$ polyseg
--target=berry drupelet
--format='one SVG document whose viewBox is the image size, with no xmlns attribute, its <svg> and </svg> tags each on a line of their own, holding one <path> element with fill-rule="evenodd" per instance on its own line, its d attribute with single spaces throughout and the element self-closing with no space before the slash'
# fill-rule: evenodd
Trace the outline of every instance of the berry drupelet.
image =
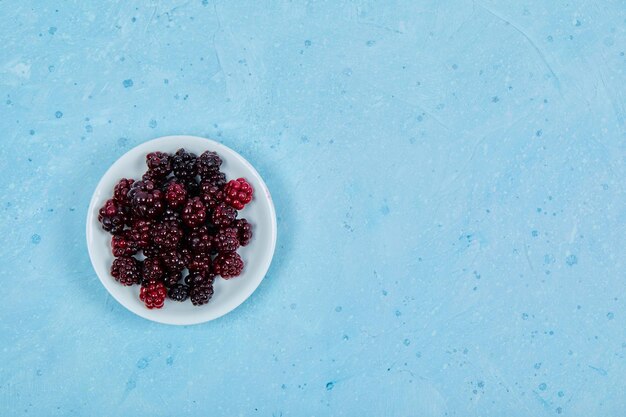
<svg viewBox="0 0 626 417">
<path fill-rule="evenodd" d="M 99 211 L 98 219 L 101 224 L 103 229 L 113 234 L 119 234 L 124 230 L 124 226 L 129 222 L 130 218 L 127 208 L 120 203 L 113 199 L 108 199 Z"/>
<path fill-rule="evenodd" d="M 130 286 L 134 284 L 138 284 L 141 280 L 140 271 L 140 264 L 134 257 L 119 257 L 113 260 L 110 272 L 113 277 L 120 283 L 126 286 Z"/>
<path fill-rule="evenodd" d="M 229 279 L 233 277 L 239 276 L 244 266 L 243 262 L 241 258 L 237 252 L 222 252 L 216 257 L 213 262 L 213 269 L 214 273 L 220 276 L 225 279 Z"/>
<path fill-rule="evenodd" d="M 149 281 L 142 284 L 139 297 L 141 301 L 143 301 L 145 305 L 148 309 L 158 309 L 163 307 L 164 303 L 167 293 L 166 289 L 163 283 L 155 281 Z"/>
<path fill-rule="evenodd" d="M 238 219 L 234 221 L 233 225 L 237 230 L 237 234 L 240 245 L 244 246 L 248 245 L 253 236 L 252 229 L 252 225 L 245 219 Z"/>
<path fill-rule="evenodd" d="M 239 178 L 236 180 L 232 180 L 227 183 L 224 190 L 225 195 L 224 200 L 229 205 L 238 210 L 242 210 L 252 199 L 253 193 L 254 191 L 252 186 L 243 178 Z"/>
<path fill-rule="evenodd" d="M 229 226 L 235 219 L 237 215 L 237 210 L 234 208 L 224 203 L 218 204 L 213 211 L 211 221 L 212 219 L 213 224 L 219 227 Z"/>
<path fill-rule="evenodd" d="M 188 226 L 192 228 L 199 226 L 205 222 L 207 216 L 206 209 L 200 197 L 195 197 L 189 200 L 188 200 L 182 212 L 182 219 L 184 223 Z"/>
<path fill-rule="evenodd" d="M 133 185 L 129 193 L 132 203 L 133 211 L 135 215 L 141 218 L 156 219 L 163 213 L 164 207 L 164 199 L 163 192 L 157 188 L 157 185 L 152 181 L 136 181 Z"/>
</svg>

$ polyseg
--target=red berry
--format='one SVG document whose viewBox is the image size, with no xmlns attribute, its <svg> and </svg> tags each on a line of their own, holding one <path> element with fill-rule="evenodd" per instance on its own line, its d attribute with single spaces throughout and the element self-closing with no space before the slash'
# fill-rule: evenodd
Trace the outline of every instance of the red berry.
<svg viewBox="0 0 626 417">
<path fill-rule="evenodd" d="M 124 226 L 131 220 L 127 208 L 120 203 L 113 199 L 108 199 L 99 211 L 98 219 L 102 225 L 103 229 L 113 234 L 119 234 L 124 230 Z"/>
<path fill-rule="evenodd" d="M 252 199 L 253 193 L 254 191 L 252 186 L 243 178 L 239 178 L 236 180 L 232 180 L 227 183 L 224 190 L 225 196 L 224 201 L 235 209 L 240 210 L 244 208 Z"/>
<path fill-rule="evenodd" d="M 111 268 L 111 275 L 119 282 L 123 285 L 128 286 L 139 283 L 141 279 L 139 270 L 140 264 L 134 257 L 117 257 L 113 262 Z"/>
<path fill-rule="evenodd" d="M 212 245 L 214 249 L 218 252 L 224 252 L 233 251 L 237 250 L 240 245 L 238 237 L 237 228 L 228 227 L 219 230 L 217 234 L 213 238 Z"/>
<path fill-rule="evenodd" d="M 252 225 L 245 219 L 239 219 L 234 222 L 233 226 L 237 229 L 238 238 L 241 246 L 245 246 L 248 245 L 253 235 L 252 230 Z"/>
<path fill-rule="evenodd" d="M 132 239 L 131 230 L 126 230 L 120 235 L 115 235 L 112 237 L 111 244 L 112 252 L 115 257 L 126 256 L 131 256 L 138 252 L 139 247 L 137 243 Z"/>
<path fill-rule="evenodd" d="M 185 203 L 187 198 L 187 192 L 185 188 L 182 184 L 175 182 L 171 182 L 168 186 L 165 195 L 165 197 L 168 203 L 169 207 L 176 208 L 182 207 Z"/>
<path fill-rule="evenodd" d="M 213 262 L 213 269 L 215 273 L 225 279 L 229 279 L 233 277 L 239 276 L 244 267 L 243 261 L 237 252 L 223 252 L 218 255 Z"/>
<path fill-rule="evenodd" d="M 188 201 L 183 210 L 182 214 L 182 218 L 185 224 L 190 227 L 196 227 L 202 225 L 206 220 L 206 210 L 204 205 L 199 197 L 194 197 Z"/>
<path fill-rule="evenodd" d="M 235 219 L 237 215 L 237 211 L 232 207 L 223 203 L 222 203 L 214 208 L 212 215 L 212 221 L 214 225 L 221 227 L 225 226 L 229 226 Z"/>
<path fill-rule="evenodd" d="M 128 194 L 134 181 L 133 179 L 122 178 L 114 188 L 113 198 L 120 203 L 126 206 L 130 206 L 131 202 L 129 198 L 128 199 Z"/>
<path fill-rule="evenodd" d="M 145 306 L 149 309 L 158 309 L 163 307 L 167 292 L 163 283 L 162 282 L 150 281 L 142 285 L 139 296 L 140 300 L 144 302 Z"/>
<path fill-rule="evenodd" d="M 163 178 L 170 174 L 172 170 L 171 165 L 171 158 L 169 154 L 157 151 L 158 152 L 152 152 L 146 155 L 146 163 L 148 167 L 152 177 L 157 178 Z"/>
</svg>

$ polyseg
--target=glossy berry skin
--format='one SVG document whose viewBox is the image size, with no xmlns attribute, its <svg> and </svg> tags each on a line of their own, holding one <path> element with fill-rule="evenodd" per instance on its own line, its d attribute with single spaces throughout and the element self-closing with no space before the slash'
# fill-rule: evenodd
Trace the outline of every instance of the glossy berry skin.
<svg viewBox="0 0 626 417">
<path fill-rule="evenodd" d="M 194 306 L 199 306 L 204 305 L 208 303 L 212 297 L 214 292 L 213 285 L 209 283 L 208 285 L 204 285 L 192 287 L 189 294 L 191 301 Z"/>
<path fill-rule="evenodd" d="M 128 207 L 132 204 L 128 196 L 130 190 L 135 180 L 123 178 L 114 187 L 113 199 L 114 199 L 121 204 Z"/>
<path fill-rule="evenodd" d="M 186 263 L 183 255 L 175 250 L 171 250 L 161 254 L 161 263 L 167 271 L 172 272 L 181 272 L 186 267 Z"/>
<path fill-rule="evenodd" d="M 175 284 L 169 289 L 168 294 L 169 298 L 178 302 L 182 302 L 188 299 L 189 295 L 189 287 L 184 284 Z"/>
<path fill-rule="evenodd" d="M 171 250 L 176 248 L 183 236 L 183 231 L 173 223 L 158 223 L 152 228 L 151 241 L 152 245 L 161 251 Z"/>
<path fill-rule="evenodd" d="M 213 238 L 212 245 L 215 250 L 220 253 L 223 252 L 236 251 L 240 245 L 238 236 L 237 229 L 232 227 L 221 228 Z"/>
<path fill-rule="evenodd" d="M 161 281 L 165 273 L 164 267 L 161 264 L 160 260 L 155 257 L 151 257 L 145 259 L 143 263 L 142 274 L 142 282 L 145 283 L 151 281 Z"/>
<path fill-rule="evenodd" d="M 236 180 L 232 180 L 227 183 L 224 190 L 225 195 L 224 200 L 227 204 L 238 210 L 242 210 L 252 199 L 253 193 L 254 191 L 252 186 L 243 178 L 239 178 Z"/>
<path fill-rule="evenodd" d="M 129 232 L 129 238 L 133 240 L 137 246 L 141 249 L 147 248 L 150 244 L 151 240 L 151 233 L 153 225 L 153 222 L 149 220 L 137 219 L 133 223 L 131 228 Z"/>
<path fill-rule="evenodd" d="M 140 270 L 140 264 L 134 257 L 119 257 L 113 260 L 110 272 L 117 282 L 125 286 L 129 286 L 139 283 L 141 279 Z"/>
<path fill-rule="evenodd" d="M 190 274 L 194 272 L 198 273 L 205 277 L 209 278 L 214 276 L 212 269 L 212 262 L 210 254 L 195 254 L 191 256 L 191 257 L 187 267 L 190 272 Z"/>
<path fill-rule="evenodd" d="M 217 172 L 219 172 L 219 169 L 222 163 L 221 159 L 217 153 L 212 151 L 204 151 L 196 160 L 197 172 L 203 180 L 204 179 Z"/>
<path fill-rule="evenodd" d="M 165 193 L 165 197 L 167 201 L 169 207 L 177 209 L 183 206 L 187 200 L 187 191 L 183 184 L 175 182 L 170 182 Z"/>
<path fill-rule="evenodd" d="M 206 207 L 213 209 L 221 203 L 222 203 L 224 199 L 224 195 L 223 186 L 216 185 L 207 181 L 203 181 L 199 187 L 199 195 Z"/>
<path fill-rule="evenodd" d="M 199 226 L 205 222 L 207 216 L 206 209 L 200 197 L 195 197 L 187 201 L 181 216 L 184 223 L 188 226 L 192 228 Z"/>
<path fill-rule="evenodd" d="M 98 219 L 101 224 L 103 229 L 113 234 L 120 234 L 124 229 L 124 227 L 129 220 L 128 209 L 114 199 L 108 199 L 99 211 Z"/>
<path fill-rule="evenodd" d="M 225 279 L 229 279 L 233 277 L 239 276 L 242 271 L 244 266 L 243 261 L 237 252 L 223 252 L 218 255 L 213 262 L 213 271 L 218 275 Z"/>
<path fill-rule="evenodd" d="M 175 177 L 184 182 L 190 182 L 195 178 L 197 174 L 196 159 L 196 155 L 192 153 L 188 152 L 183 148 L 181 148 L 172 156 L 171 161 L 172 167 Z"/>
<path fill-rule="evenodd" d="M 158 218 L 163 212 L 165 208 L 164 201 L 164 196 L 162 191 L 158 189 L 156 184 L 152 181 L 136 181 L 128 194 L 132 202 L 133 211 L 136 216 L 141 218 L 154 219 Z"/>
<path fill-rule="evenodd" d="M 142 285 L 139 296 L 140 300 L 144 302 L 145 306 L 149 309 L 158 309 L 163 307 L 167 292 L 163 282 L 149 281 Z"/>
<path fill-rule="evenodd" d="M 244 246 L 248 245 L 253 236 L 252 229 L 252 225 L 245 219 L 238 219 L 234 221 L 233 225 L 237 230 L 237 234 L 240 245 Z"/>
<path fill-rule="evenodd" d="M 172 172 L 171 163 L 171 159 L 169 154 L 162 152 L 156 151 L 158 152 L 152 152 L 146 155 L 146 163 L 153 178 L 164 178 Z"/>
<path fill-rule="evenodd" d="M 237 210 L 234 208 L 224 203 L 220 203 L 213 211 L 211 220 L 215 226 L 222 227 L 229 226 L 235 219 L 237 215 Z"/>
<path fill-rule="evenodd" d="M 125 230 L 122 234 L 113 236 L 111 242 L 112 253 L 116 257 L 127 256 L 131 256 L 137 253 L 139 249 L 138 243 L 134 241 L 130 230 Z"/>
<path fill-rule="evenodd" d="M 187 236 L 186 241 L 186 245 L 193 253 L 197 253 L 206 254 L 210 253 L 212 244 L 212 238 L 206 226 L 202 226 L 192 230 Z"/>
<path fill-rule="evenodd" d="M 198 272 L 192 271 L 184 279 L 184 283 L 192 288 L 196 286 L 206 285 L 213 281 L 213 277 L 208 276 Z"/>
<path fill-rule="evenodd" d="M 177 284 L 180 280 L 182 276 L 181 272 L 170 272 L 168 271 L 164 274 L 163 278 L 163 282 L 166 287 L 169 288 Z"/>
</svg>

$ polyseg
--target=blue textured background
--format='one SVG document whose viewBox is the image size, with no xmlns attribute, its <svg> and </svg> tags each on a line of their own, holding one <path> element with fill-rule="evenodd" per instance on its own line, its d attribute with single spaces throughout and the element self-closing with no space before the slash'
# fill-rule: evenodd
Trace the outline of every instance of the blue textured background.
<svg viewBox="0 0 626 417">
<path fill-rule="evenodd" d="M 626 276 L 624 269 L 626 142 L 626 9 L 624 1 L 515 2 L 475 1 L 439 2 L 218 2 L 194 0 L 153 2 L 0 1 L 0 185 L 1 195 L 0 415 L 68 416 L 72 415 L 375 416 L 626 416 Z M 279 243 L 270 272 L 258 291 L 241 307 L 218 321 L 186 328 L 159 325 L 134 316 L 109 297 L 92 270 L 85 246 L 84 227 L 88 202 L 100 176 L 125 150 L 154 137 L 180 133 L 212 137 L 239 151 L 258 168 L 274 195 L 279 221 Z"/>
</svg>

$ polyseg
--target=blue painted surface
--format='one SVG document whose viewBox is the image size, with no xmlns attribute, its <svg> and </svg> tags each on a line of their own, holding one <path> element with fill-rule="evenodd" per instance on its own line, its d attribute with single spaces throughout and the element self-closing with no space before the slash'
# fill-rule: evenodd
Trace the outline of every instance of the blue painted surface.
<svg viewBox="0 0 626 417">
<path fill-rule="evenodd" d="M 375 416 L 621 416 L 626 414 L 626 276 L 624 263 L 626 150 L 626 10 L 622 1 L 433 2 L 222 2 L 183 0 L 154 2 L 3 1 L 0 13 L 1 246 L 0 361 L 0 415 L 70 416 L 74 415 Z M 259 169 L 274 195 L 279 221 L 279 247 L 267 278 L 250 300 L 225 318 L 187 329 L 160 325 L 135 317 L 109 297 L 91 268 L 84 242 L 85 211 L 96 183 L 109 165 L 128 149 L 154 137 L 179 133 L 213 137 L 239 151 Z"/>
</svg>

